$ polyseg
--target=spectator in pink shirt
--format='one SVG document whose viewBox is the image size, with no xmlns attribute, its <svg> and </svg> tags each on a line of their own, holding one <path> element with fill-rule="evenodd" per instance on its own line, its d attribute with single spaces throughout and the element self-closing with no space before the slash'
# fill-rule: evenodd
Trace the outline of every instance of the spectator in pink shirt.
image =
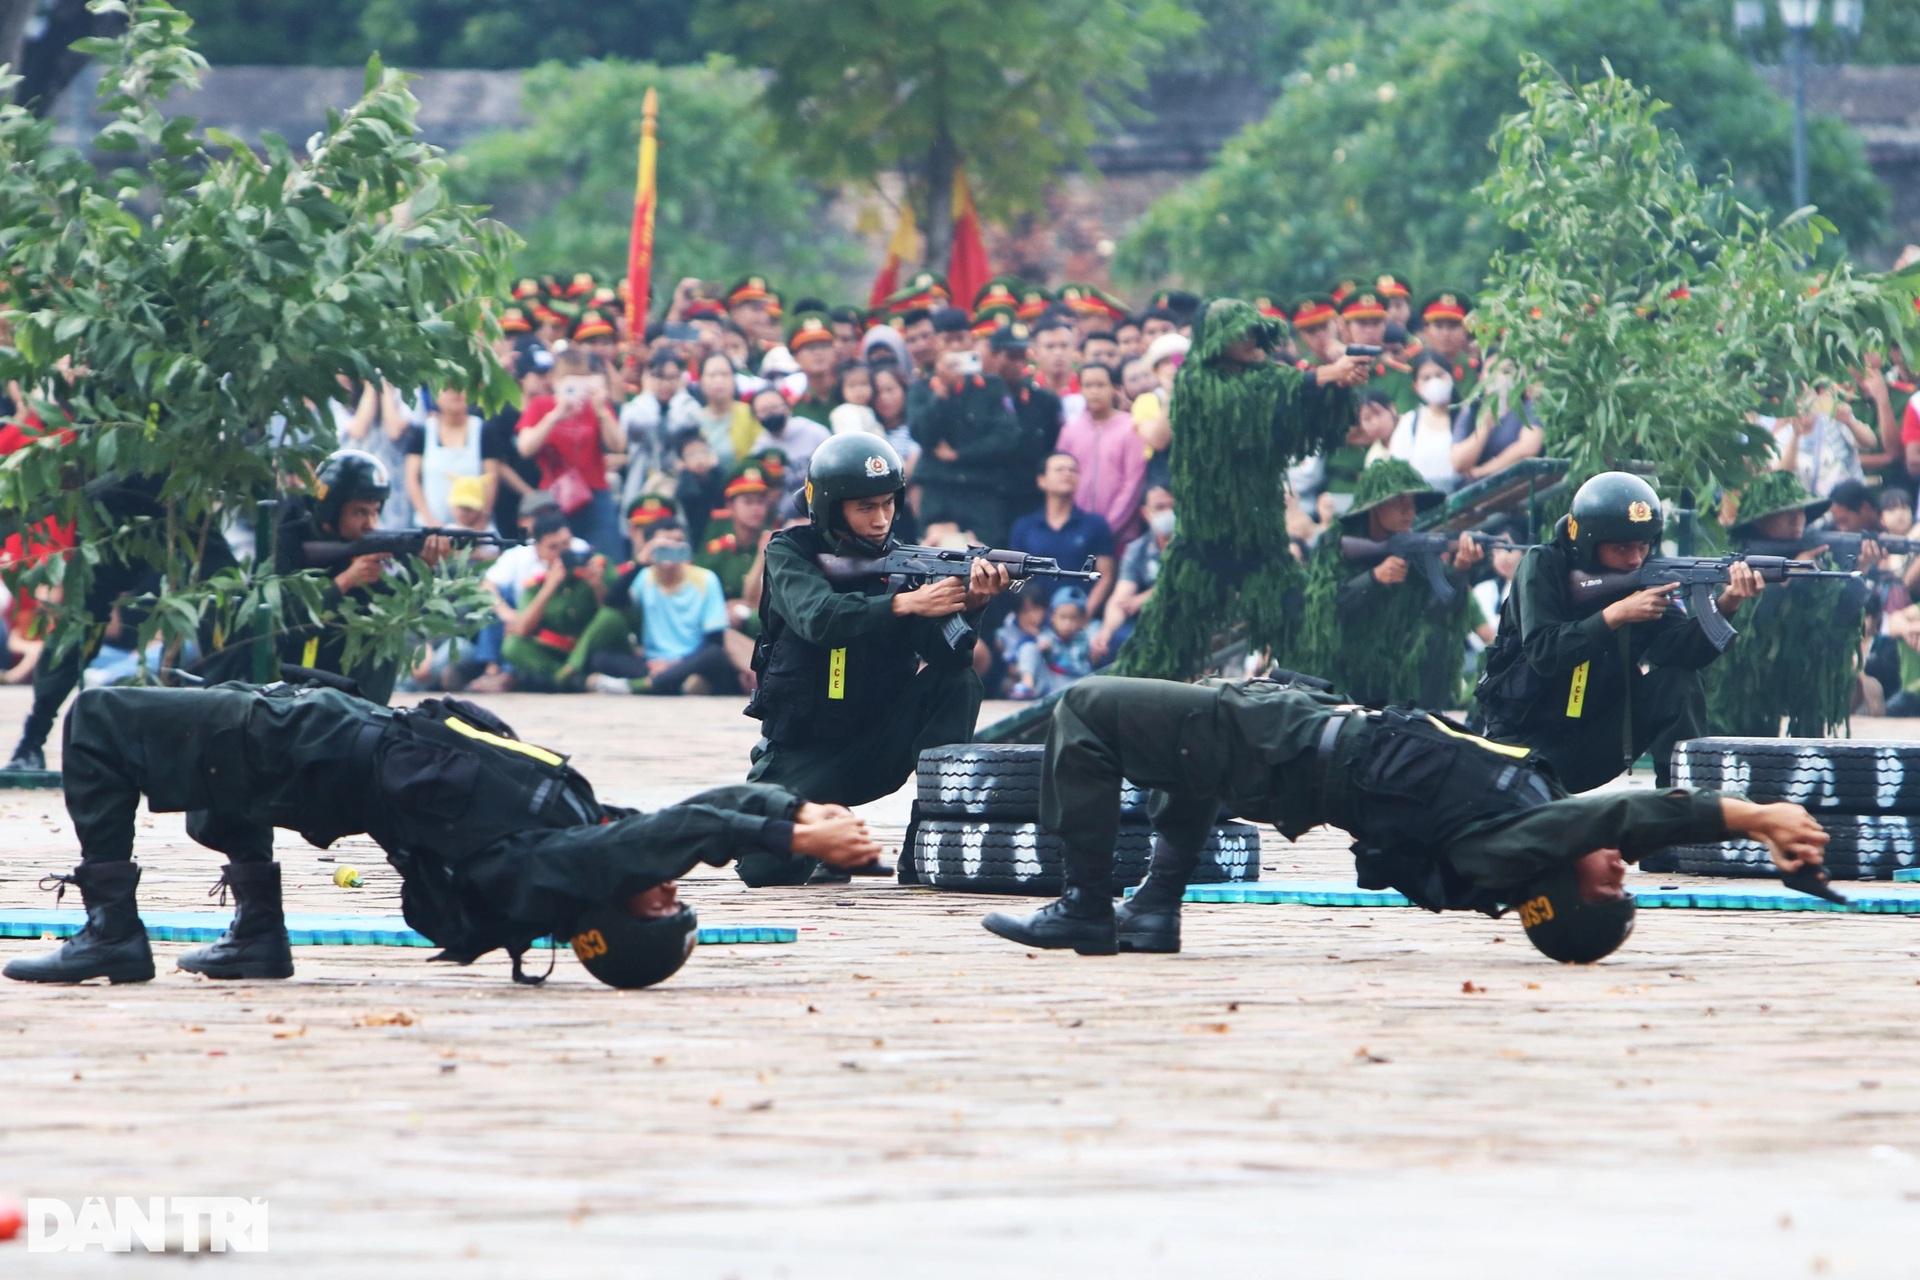
<svg viewBox="0 0 1920 1280">
<path fill-rule="evenodd" d="M 1067 422 L 1060 432 L 1055 450 L 1072 455 L 1079 465 L 1081 481 L 1074 503 L 1082 509 L 1101 516 L 1113 531 L 1117 554 L 1143 530 L 1139 509 L 1147 471 L 1147 455 L 1129 414 L 1118 409 L 1118 379 L 1111 367 L 1090 363 L 1080 370 L 1080 388 L 1086 402 L 1085 410 Z"/>
</svg>

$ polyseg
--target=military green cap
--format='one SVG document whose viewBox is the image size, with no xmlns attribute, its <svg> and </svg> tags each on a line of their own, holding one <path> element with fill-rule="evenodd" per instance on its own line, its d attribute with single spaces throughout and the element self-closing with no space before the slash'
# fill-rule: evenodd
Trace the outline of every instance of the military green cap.
<svg viewBox="0 0 1920 1280">
<path fill-rule="evenodd" d="M 1394 498 L 1408 493 L 1414 496 L 1416 511 L 1426 511 L 1444 502 L 1446 496 L 1434 489 L 1409 462 L 1397 458 L 1382 458 L 1367 466 L 1357 479 L 1351 508 L 1340 516 L 1340 524 L 1350 534 L 1364 533 L 1369 512 Z"/>
<path fill-rule="evenodd" d="M 1816 498 L 1806 491 L 1794 473 L 1780 470 L 1769 470 L 1754 478 L 1742 492 L 1737 510 L 1738 520 L 1727 531 L 1735 538 L 1748 538 L 1755 535 L 1758 522 L 1770 516 L 1800 510 L 1805 512 L 1809 521 L 1816 519 L 1829 508 L 1830 500 Z"/>
</svg>

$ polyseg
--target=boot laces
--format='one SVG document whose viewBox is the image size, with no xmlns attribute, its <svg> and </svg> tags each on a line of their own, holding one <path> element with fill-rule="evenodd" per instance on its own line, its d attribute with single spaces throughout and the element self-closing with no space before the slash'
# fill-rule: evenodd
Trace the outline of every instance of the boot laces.
<svg viewBox="0 0 1920 1280">
<path fill-rule="evenodd" d="M 216 906 L 225 907 L 229 900 L 230 883 L 227 869 L 223 869 L 219 878 L 213 887 L 209 889 L 206 896 L 217 899 Z"/>
<path fill-rule="evenodd" d="M 37 886 L 42 891 L 53 891 L 55 895 L 55 906 L 58 907 L 64 897 L 67 887 L 71 885 L 78 885 L 78 878 L 70 874 L 55 874 L 44 875 Z"/>
</svg>

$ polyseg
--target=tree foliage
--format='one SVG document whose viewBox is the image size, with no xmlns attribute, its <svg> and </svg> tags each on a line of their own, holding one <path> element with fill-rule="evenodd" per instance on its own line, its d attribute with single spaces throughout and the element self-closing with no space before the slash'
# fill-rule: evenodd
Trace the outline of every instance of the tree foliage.
<svg viewBox="0 0 1920 1280">
<path fill-rule="evenodd" d="M 581 4 L 555 0 L 347 0 L 319 5 L 306 0 L 190 0 L 183 6 L 194 16 L 203 52 L 216 64 L 358 65 L 377 52 L 389 63 L 418 67 L 524 67 L 548 60 L 576 60 L 614 56 L 676 61 L 695 59 L 704 52 L 689 37 L 689 21 L 697 0 L 622 0 L 618 3 Z"/>
<path fill-rule="evenodd" d="M 774 143 L 772 123 L 758 102 L 758 79 L 717 57 L 700 66 L 675 68 L 617 61 L 543 65 L 526 74 L 523 90 L 529 126 L 480 138 L 455 156 L 456 190 L 462 197 L 489 204 L 526 239 L 519 266 L 529 272 L 594 270 L 609 278 L 624 272 L 636 177 L 640 103 L 650 86 L 660 93 L 655 279 L 670 282 L 686 276 L 725 279 L 751 271 L 767 272 L 786 290 L 838 292 L 838 279 L 862 265 L 849 237 L 828 224 L 825 194 L 808 182 L 795 159 Z"/>
<path fill-rule="evenodd" d="M 302 477 L 335 443 L 326 401 L 340 392 L 335 375 L 470 388 L 482 402 L 501 403 L 516 393 L 486 344 L 498 331 L 485 300 L 504 291 L 512 235 L 446 196 L 436 151 L 414 138 L 414 102 L 401 76 L 370 63 L 364 97 L 330 122 L 305 159 L 271 136 L 261 158 L 231 138 L 161 109 L 168 94 L 195 84 L 206 65 L 187 40 L 188 17 L 159 0 L 138 0 L 124 38 L 88 42 L 84 51 L 102 59 L 100 151 L 125 154 L 131 166 L 101 177 L 79 153 L 50 145 L 49 125 L 16 106 L 0 108 L 0 264 L 10 288 L 0 314 L 11 334 L 0 350 L 0 378 L 18 380 L 43 420 L 66 427 L 0 462 L 0 535 L 49 516 L 74 525 L 79 551 L 47 561 L 28 580 L 63 584 L 70 609 L 104 559 L 139 560 L 160 568 L 165 583 L 144 631 L 184 641 L 208 624 L 227 635 L 266 604 L 282 626 L 303 622 L 318 598 L 312 578 L 276 578 L 265 565 L 197 583 L 194 566 L 220 516 L 272 495 L 285 477 Z M 429 576 L 347 623 L 348 661 L 400 657 L 418 636 L 448 635 L 470 587 Z M 160 476 L 165 519 L 116 520 L 94 500 L 89 482 L 107 476 Z M 79 626 L 55 626 L 60 646 L 78 641 Z M 120 0 L 93 0 L 99 12 L 125 12 Z M 293 429 L 272 437 L 264 429 L 279 416 Z"/>
<path fill-rule="evenodd" d="M 1077 3 L 993 3 L 987 0 L 754 0 L 708 0 L 696 17 L 695 34 L 732 44 L 745 61 L 770 71 L 765 97 L 782 145 L 809 175 L 826 182 L 868 181 L 889 170 L 906 175 L 930 253 L 946 253 L 952 167 L 963 161 L 982 213 L 990 217 L 1038 208 L 1047 185 L 1061 168 L 1079 162 L 1101 123 L 1129 111 L 1128 95 L 1146 82 L 1144 62 L 1164 40 L 1196 29 L 1197 19 L 1175 0 L 1081 0 Z"/>
<path fill-rule="evenodd" d="M 1229 144 L 1203 176 L 1160 201 L 1123 247 L 1119 267 L 1137 278 L 1178 278 L 1202 287 L 1299 293 L 1323 288 L 1340 274 L 1377 267 L 1397 267 L 1421 285 L 1471 287 L 1505 233 L 1475 189 L 1494 166 L 1485 140 L 1520 103 L 1514 91 L 1522 54 L 1533 53 L 1570 75 L 1597 73 L 1603 54 L 1618 72 L 1676 104 L 1668 120 L 1701 173 L 1731 176 L 1743 199 L 1756 208 L 1785 210 L 1788 200 L 1791 109 L 1761 80 L 1740 52 L 1699 32 L 1685 5 L 1674 11 L 1658 0 L 1458 0 L 1443 8 L 1406 10 L 1363 35 L 1324 39 L 1268 114 Z M 1811 135 L 1811 187 L 1815 200 L 1850 242 L 1864 243 L 1877 236 L 1887 203 L 1857 140 L 1839 121 L 1815 119 Z"/>
<path fill-rule="evenodd" d="M 1527 109 L 1508 120 L 1497 136 L 1499 167 L 1477 194 L 1525 247 L 1496 254 L 1477 315 L 1481 332 L 1536 386 L 1550 452 L 1573 459 L 1575 479 L 1632 462 L 1650 463 L 1663 484 L 1708 490 L 1715 481 L 1736 489 L 1768 452 L 1768 440 L 1746 418 L 1819 376 L 1843 377 L 1867 352 L 1914 330 L 1915 276 L 1858 275 L 1847 262 L 1811 267 L 1833 225 L 1805 210 L 1776 224 L 1743 203 L 1731 182 L 1700 182 L 1676 136 L 1660 127 L 1666 104 L 1611 71 L 1589 84 L 1569 84 L 1529 57 L 1521 87 Z"/>
</svg>

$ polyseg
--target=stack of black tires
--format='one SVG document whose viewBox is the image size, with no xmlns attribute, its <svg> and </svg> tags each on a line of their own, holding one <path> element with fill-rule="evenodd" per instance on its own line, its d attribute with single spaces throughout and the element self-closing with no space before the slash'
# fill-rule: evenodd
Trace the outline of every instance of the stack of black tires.
<svg viewBox="0 0 1920 1280">
<path fill-rule="evenodd" d="M 1028 745 L 959 745 L 925 751 L 919 760 L 917 783 L 918 818 L 900 862 L 901 880 L 946 890 L 1051 896 L 1062 891 L 1064 862 L 1061 840 L 1038 823 L 1043 747 Z M 1194 883 L 1258 880 L 1260 849 L 1258 829 L 1243 822 L 1221 821 L 1204 849 Z M 1145 875 L 1152 837 L 1146 813 L 1147 795 L 1130 784 L 1124 789 L 1115 874 L 1116 887 L 1136 886 Z"/>
<path fill-rule="evenodd" d="M 1830 835 L 1825 862 L 1834 879 L 1889 880 L 1896 870 L 1920 864 L 1915 832 L 1920 831 L 1920 743 L 1719 737 L 1679 742 L 1674 757 L 1674 785 L 1737 792 L 1758 803 L 1792 801 L 1809 809 Z M 1774 877 L 1777 873 L 1764 846 L 1755 840 L 1736 840 L 1719 844 L 1678 846 L 1642 863 L 1647 870 L 1726 877 Z"/>
</svg>

